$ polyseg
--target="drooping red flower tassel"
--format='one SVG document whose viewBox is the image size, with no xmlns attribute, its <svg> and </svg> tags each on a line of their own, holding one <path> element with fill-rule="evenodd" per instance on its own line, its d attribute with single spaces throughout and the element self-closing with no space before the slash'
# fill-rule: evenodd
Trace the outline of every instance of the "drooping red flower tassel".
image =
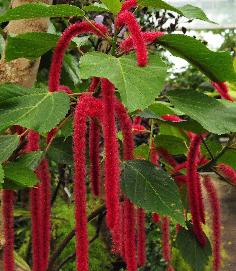
<svg viewBox="0 0 236 271">
<path fill-rule="evenodd" d="M 152 43 L 156 41 L 158 37 L 160 37 L 164 35 L 164 33 L 162 32 L 142 32 L 141 34 L 146 44 Z M 127 38 L 120 43 L 119 48 L 126 53 L 128 53 L 132 50 L 133 50 L 135 46 L 132 35 L 131 36 Z"/>
<path fill-rule="evenodd" d="M 219 173 L 223 175 L 223 177 L 224 177 L 228 180 L 233 184 L 236 185 L 236 171 L 230 166 L 223 163 L 221 163 L 217 165 L 217 169 Z"/>
<path fill-rule="evenodd" d="M 167 271 L 174 271 L 176 270 L 172 267 L 174 266 L 169 265 L 166 270 Z"/>
<path fill-rule="evenodd" d="M 103 128 L 104 132 L 105 154 L 105 188 L 106 196 L 107 216 L 106 214 L 108 228 L 112 229 L 119 221 L 119 197 L 120 187 L 119 189 L 120 171 L 119 148 L 116 134 L 115 111 L 115 107 L 114 86 L 106 79 L 102 79 L 101 81 L 104 111 L 103 112 Z"/>
<path fill-rule="evenodd" d="M 204 225 L 206 223 L 205 212 L 205 208 L 203 200 L 203 197 L 201 184 L 199 172 L 198 174 L 197 172 L 196 177 L 196 183 L 197 191 L 199 199 L 199 210 L 201 221 Z"/>
<path fill-rule="evenodd" d="M 197 135 L 193 135 L 191 141 L 187 162 L 187 179 L 186 177 L 188 192 L 188 196 L 192 218 L 193 225 L 194 231 L 200 244 L 203 246 L 206 244 L 206 238 L 201 225 L 201 217 L 200 212 L 199 201 L 203 199 L 200 198 L 199 192 L 201 188 L 199 188 L 199 184 L 197 174 L 198 158 L 200 150 L 201 138 Z"/>
<path fill-rule="evenodd" d="M 100 37 L 107 34 L 108 31 L 106 27 L 103 25 L 92 22 L 92 26 L 90 23 L 86 22 L 78 22 L 74 24 L 69 26 L 63 33 L 61 37 L 58 42 L 53 55 L 52 62 L 49 74 L 49 81 L 48 83 L 49 91 L 53 92 L 59 90 L 60 73 L 62 64 L 63 57 L 65 53 L 65 51 L 71 41 L 75 36 L 86 33 L 92 33 Z"/>
<path fill-rule="evenodd" d="M 154 222 L 158 224 L 161 220 L 160 215 L 156 213 L 153 213 L 152 216 L 153 223 Z"/>
<path fill-rule="evenodd" d="M 127 265 L 127 270 L 130 271 L 137 271 L 136 251 L 135 236 L 135 213 L 133 204 L 130 202 L 128 198 L 125 198 L 124 205 L 124 211 L 125 237 L 125 257 Z"/>
<path fill-rule="evenodd" d="M 3 199 L 3 226 L 5 243 L 3 251 L 3 270 L 6 271 L 13 271 L 15 270 L 14 266 L 14 218 L 13 214 L 14 204 L 14 191 L 8 190 L 3 190 L 2 201 Z"/>
<path fill-rule="evenodd" d="M 88 116 L 93 117 L 100 117 L 99 112 L 101 115 L 101 102 L 93 97 L 87 95 L 83 95 L 77 105 L 75 110 L 74 121 L 73 143 L 74 161 L 74 188 L 75 208 L 76 230 L 76 241 L 77 271 L 88 271 L 88 239 L 87 226 L 86 203 L 86 119 Z"/>
<path fill-rule="evenodd" d="M 147 65 L 147 54 L 148 56 L 147 50 L 142 34 L 140 27 L 133 13 L 126 11 L 120 13 L 119 14 L 116 21 L 116 27 L 120 27 L 125 24 L 128 28 L 132 36 L 135 49 L 136 49 L 137 61 L 138 65 L 142 67 Z"/>
<path fill-rule="evenodd" d="M 129 200 L 126 196 L 123 204 L 124 212 L 123 222 L 124 226 L 124 233 L 121 239 L 122 244 L 124 244 L 124 248 L 122 251 L 122 255 L 125 255 L 125 259 L 127 264 L 127 271 L 136 271 L 137 269 L 136 251 L 135 228 L 135 212 L 133 204 Z M 119 121 L 121 129 L 123 136 L 123 156 L 124 160 L 130 160 L 134 159 L 134 142 L 132 134 L 132 123 L 127 111 L 122 103 L 116 98 L 115 108 L 117 117 Z"/>
<path fill-rule="evenodd" d="M 41 184 L 39 184 L 36 188 L 32 188 L 30 191 L 31 212 L 32 232 L 32 256 L 33 268 L 32 266 L 33 271 L 44 271 L 43 268 L 43 253 L 44 249 L 43 244 L 42 220 L 41 199 Z M 39 150 L 39 143 L 40 137 L 38 133 L 32 130 L 31 130 L 28 135 L 28 142 L 25 150 L 26 152 L 37 151 Z"/>
<path fill-rule="evenodd" d="M 93 77 L 90 85 L 88 89 L 88 92 L 94 92 L 98 86 L 100 82 L 100 78 L 96 77 L 94 77 L 94 79 Z"/>
<path fill-rule="evenodd" d="M 145 213 L 143 209 L 139 208 L 138 207 L 137 214 L 137 230 L 138 248 L 138 265 L 139 267 L 143 267 L 145 265 L 146 261 L 146 242 L 145 223 Z"/>
<path fill-rule="evenodd" d="M 138 7 L 137 6 L 137 0 L 129 0 L 125 1 L 122 5 L 121 12 L 130 10 L 130 9 Z"/>
<path fill-rule="evenodd" d="M 184 120 L 178 116 L 177 115 L 173 115 L 167 114 L 166 115 L 162 115 L 161 118 L 166 121 L 175 122 L 179 123 L 177 122 L 183 122 Z"/>
<path fill-rule="evenodd" d="M 170 165 L 174 168 L 177 166 L 177 163 L 171 154 L 166 150 L 161 147 L 158 147 L 158 151 L 157 149 L 159 155 Z"/>
<path fill-rule="evenodd" d="M 229 95 L 229 91 L 228 87 L 225 82 L 211 82 L 211 83 L 215 88 L 221 96 L 223 98 L 230 101 L 234 101 L 232 97 Z"/>
<path fill-rule="evenodd" d="M 100 140 L 100 127 L 98 123 L 96 123 L 96 121 L 92 119 L 90 125 L 89 138 L 89 142 L 90 162 L 90 178 L 91 190 L 94 195 L 95 196 L 99 196 L 100 192 L 100 158 L 99 160 L 100 150 L 99 146 Z"/>
<path fill-rule="evenodd" d="M 214 185 L 209 176 L 205 176 L 204 181 L 204 185 L 206 189 L 209 201 L 211 207 L 212 217 L 213 240 L 213 258 L 214 256 L 213 265 L 213 271 L 219 271 L 221 266 L 221 215 L 221 209 L 219 199 Z"/>
<path fill-rule="evenodd" d="M 50 231 L 51 223 L 50 219 L 51 209 L 50 205 L 51 203 L 51 179 L 49 167 L 47 159 L 43 159 L 38 167 L 36 171 L 37 175 L 41 182 L 40 189 L 40 206 L 41 216 L 42 236 L 42 241 L 43 247 L 42 254 L 42 271 L 47 270 L 49 256 L 50 250 Z"/>
<path fill-rule="evenodd" d="M 169 218 L 167 217 L 163 217 L 162 220 L 162 227 L 161 225 L 162 231 L 162 248 L 163 256 L 164 260 L 168 263 L 170 263 L 171 259 L 171 255 L 170 240 L 170 232 L 169 228 L 170 228 L 169 222 Z"/>
</svg>

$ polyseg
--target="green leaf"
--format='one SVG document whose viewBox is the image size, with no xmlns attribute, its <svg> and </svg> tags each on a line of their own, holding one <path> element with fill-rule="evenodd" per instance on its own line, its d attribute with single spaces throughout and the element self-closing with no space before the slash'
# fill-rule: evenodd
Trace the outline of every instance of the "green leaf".
<svg viewBox="0 0 236 271">
<path fill-rule="evenodd" d="M 33 59 L 37 58 L 41 56 L 51 49 L 55 47 L 58 40 L 60 36 L 54 34 L 37 32 L 33 32 L 31 33 L 25 33 L 20 35 L 14 36 L 9 36 L 7 41 L 6 52 L 6 60 L 9 61 L 22 57 L 30 59 Z"/>
<path fill-rule="evenodd" d="M 41 56 L 56 46 L 57 43 L 60 36 L 55 34 L 40 32 L 32 32 L 30 33 L 26 33 L 15 36 L 9 36 L 7 40 L 6 49 L 6 60 L 9 61 L 22 57 L 30 59 L 35 59 Z M 75 47 L 83 45 L 88 39 L 88 37 L 75 37 L 69 46 Z"/>
<path fill-rule="evenodd" d="M 181 229 L 177 236 L 176 243 L 177 247 L 182 255 L 183 259 L 189 264 L 193 271 L 201 271 L 205 270 L 205 268 L 208 262 L 212 252 L 211 250 L 211 246 L 209 240 L 207 240 L 207 243 L 205 247 L 202 247 L 199 243 L 194 234 L 192 230 Z"/>
<path fill-rule="evenodd" d="M 165 149 L 170 153 L 173 155 L 177 155 L 186 154 L 187 150 L 186 144 L 185 144 L 183 139 L 180 138 L 175 136 L 165 135 L 158 135 L 155 141 L 157 146 Z"/>
<path fill-rule="evenodd" d="M 160 93 L 163 88 L 166 75 L 166 67 L 158 55 L 150 54 L 148 67 L 138 67 L 136 63 L 136 58 L 134 54 L 118 58 L 98 52 L 91 52 L 93 53 L 88 53 L 81 57 L 80 66 L 80 72 L 81 78 L 86 79 L 93 76 L 108 78 L 117 88 L 119 91 L 123 102 L 130 111 L 134 111 L 137 109 L 143 109 L 150 105 Z"/>
<path fill-rule="evenodd" d="M 131 201 L 139 207 L 143 208 L 149 212 L 156 212 L 162 215 L 168 216 L 172 218 L 175 222 L 185 226 L 185 223 L 183 213 L 183 208 L 177 186 L 175 183 L 165 171 L 159 168 L 158 168 L 148 161 L 142 160 L 133 160 L 131 161 L 126 161 L 123 163 L 122 182 L 122 190 Z"/>
<path fill-rule="evenodd" d="M 4 166 L 5 178 L 3 185 L 2 185 L 4 189 L 22 189 L 28 187 L 34 187 L 38 182 L 38 180 L 33 170 L 30 169 L 22 166 L 16 162 Z"/>
<path fill-rule="evenodd" d="M 49 158 L 57 163 L 64 164 L 73 164 L 73 159 L 72 142 L 71 138 L 67 138 L 65 141 L 63 138 L 56 138 L 53 142 L 48 151 L 48 154 Z"/>
<path fill-rule="evenodd" d="M 29 153 L 21 155 L 16 161 L 17 162 L 19 166 L 28 168 L 34 170 L 36 169 L 40 162 L 42 158 L 43 152 L 44 151 L 34 151 Z"/>
<path fill-rule="evenodd" d="M 10 21 L 12 20 L 29 19 L 47 17 L 63 17 L 78 16 L 82 16 L 85 14 L 84 13 L 79 7 L 66 4 L 53 5 L 49 5 L 41 3 L 33 4 L 25 4 L 12 9 L 6 10 L 8 11 L 4 14 L 0 16 L 0 23 Z"/>
<path fill-rule="evenodd" d="M 83 10 L 87 12 L 105 12 L 109 11 L 107 7 L 108 6 L 103 5 L 105 4 L 94 3 L 94 4 L 87 6 L 83 6 Z"/>
<path fill-rule="evenodd" d="M 191 90 L 176 90 L 174 91 L 170 91 L 167 95 L 174 106 L 198 122 L 208 131 L 217 134 L 222 134 L 232 132 L 236 132 L 236 106 L 234 103 L 226 102 L 223 103 L 217 100 L 199 92 Z"/>
<path fill-rule="evenodd" d="M 80 82 L 81 84 L 80 76 L 79 63 L 78 59 L 74 56 L 70 54 L 65 54 L 63 61 L 63 67 L 61 76 L 62 80 L 61 79 L 62 84 L 63 84 L 72 88 L 73 88 L 79 84 Z"/>
<path fill-rule="evenodd" d="M 117 15 L 121 9 L 121 5 L 120 0 L 101 0 L 106 6 L 113 14 Z"/>
<path fill-rule="evenodd" d="M 49 92 L 45 89 L 40 89 L 34 88 L 30 89 L 22 87 L 18 85 L 10 84 L 4 84 L 0 86 L 0 130 L 6 129 L 8 127 L 16 124 L 28 128 L 30 128 L 39 132 L 48 132 L 58 124 L 65 116 L 70 108 L 69 99 L 68 95 L 62 92 L 55 92 L 53 93 Z"/>
<path fill-rule="evenodd" d="M 146 160 L 148 160 L 149 154 L 149 146 L 147 144 L 143 144 L 138 146 L 137 146 L 134 151 L 135 158 L 140 159 L 140 157 Z"/>
<path fill-rule="evenodd" d="M 5 174 L 4 176 L 4 171 L 2 166 L 0 163 L 0 183 L 3 183 L 4 178 Z"/>
<path fill-rule="evenodd" d="M 232 81 L 236 81 L 236 74 L 234 70 L 233 65 L 232 58 L 229 52 L 214 52 L 210 50 L 200 41 L 188 36 L 179 34 L 169 34 L 158 38 L 157 43 L 158 43 L 170 51 L 174 55 L 180 57 L 184 59 L 197 68 L 208 77 L 213 81 L 218 82 Z"/>
<path fill-rule="evenodd" d="M 197 7 L 190 5 L 185 5 L 181 7 L 175 7 L 161 0 L 138 0 L 139 4 L 143 6 L 159 9 L 163 9 L 172 11 L 177 13 L 187 18 L 192 19 L 197 19 L 213 23 L 213 22 L 209 20 L 203 10 Z"/>
<path fill-rule="evenodd" d="M 10 157 L 13 152 L 17 147 L 19 143 L 20 137 L 17 135 L 0 135 L 0 163 L 4 162 L 5 161 Z"/>
<path fill-rule="evenodd" d="M 17 268 L 15 269 L 18 270 L 18 268 L 22 271 L 31 271 L 31 268 L 29 266 L 21 256 L 14 251 L 14 257 Z"/>
<path fill-rule="evenodd" d="M 170 107 L 169 103 L 161 102 L 155 102 L 146 109 L 138 114 L 140 116 L 144 118 L 160 119 L 161 116 L 168 114 L 176 114 L 181 115 L 182 113 L 175 109 Z"/>
</svg>

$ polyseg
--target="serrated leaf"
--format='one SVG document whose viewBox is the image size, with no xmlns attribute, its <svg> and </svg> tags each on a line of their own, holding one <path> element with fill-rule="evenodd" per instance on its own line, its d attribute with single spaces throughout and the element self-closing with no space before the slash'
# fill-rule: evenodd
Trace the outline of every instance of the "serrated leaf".
<svg viewBox="0 0 236 271">
<path fill-rule="evenodd" d="M 203 10 L 198 7 L 193 6 L 188 4 L 181 7 L 174 7 L 174 6 L 169 4 L 164 1 L 160 0 L 138 0 L 139 4 L 143 6 L 159 9 L 163 9 L 172 11 L 177 13 L 187 18 L 192 19 L 197 19 L 213 23 L 215 22 L 210 21 L 207 17 Z"/>
<path fill-rule="evenodd" d="M 113 14 L 117 15 L 121 9 L 121 5 L 120 0 L 101 0 L 106 6 Z"/>
<path fill-rule="evenodd" d="M 83 10 L 87 12 L 105 12 L 109 11 L 109 10 L 106 5 L 97 3 L 94 3 L 94 4 L 87 6 L 83 6 Z"/>
<path fill-rule="evenodd" d="M 34 170 L 36 169 L 40 162 L 42 158 L 43 152 L 44 151 L 34 151 L 29 153 L 21 155 L 16 161 L 17 162 L 19 166 L 28 168 Z"/>
<path fill-rule="evenodd" d="M 36 18 L 49 17 L 63 17 L 78 16 L 82 16 L 85 14 L 84 13 L 79 7 L 66 4 L 53 5 L 49 5 L 41 3 L 34 3 L 30 4 L 27 4 L 21 5 L 12 9 L 6 10 L 8 11 L 4 14 L 0 16 L 0 23 L 9 21 L 13 20 L 28 19 Z"/>
<path fill-rule="evenodd" d="M 10 84 L 4 84 L 0 86 L 0 130 L 6 129 L 8 127 L 16 124 L 28 128 L 32 129 L 39 132 L 48 132 L 58 124 L 65 116 L 70 108 L 69 99 L 68 95 L 62 92 L 55 92 L 53 93 L 49 92 L 45 89 L 34 88 L 30 89 L 22 87 L 18 85 Z"/>
<path fill-rule="evenodd" d="M 91 52 L 93 53 L 88 53 L 81 57 L 80 64 L 80 74 L 81 78 L 86 79 L 93 76 L 108 78 L 116 87 L 120 93 L 122 101 L 130 111 L 134 111 L 137 109 L 143 109 L 150 105 L 160 93 L 163 88 L 166 75 L 166 67 L 158 55 L 149 55 L 149 63 L 147 67 L 138 67 L 136 63 L 136 58 L 134 54 L 118 58 L 98 52 Z"/>
<path fill-rule="evenodd" d="M 182 225 L 186 225 L 185 224 L 183 213 L 183 208 L 177 186 L 175 183 L 165 171 L 160 168 L 158 168 L 148 161 L 142 160 L 134 160 L 130 161 L 126 161 L 123 163 L 122 180 L 121 187 L 122 185 L 122 190 L 131 201 L 139 207 L 143 208 L 149 212 L 156 212 L 161 215 L 168 216 L 176 222 Z"/>
<path fill-rule="evenodd" d="M 207 131 L 217 134 L 222 134 L 232 132 L 236 132 L 236 103 L 226 102 L 223 103 L 217 100 L 199 92 L 191 90 L 177 90 L 171 91 L 167 94 L 172 104 L 177 108 L 193 119 L 200 123 Z"/>
<path fill-rule="evenodd" d="M 0 163 L 0 183 L 3 183 L 4 178 L 5 174 L 4 176 L 4 171 L 2 166 Z"/>
<path fill-rule="evenodd" d="M 38 180 L 33 170 L 30 169 L 22 166 L 16 162 L 4 166 L 5 178 L 3 185 L 2 185 L 4 189 L 22 189 L 28 187 L 34 187 L 38 182 Z"/>
<path fill-rule="evenodd" d="M 10 157 L 13 152 L 17 147 L 19 143 L 20 137 L 17 135 L 0 135 L 0 163 L 4 162 L 5 161 Z"/>
<path fill-rule="evenodd" d="M 207 242 L 206 246 L 202 247 L 199 243 L 194 234 L 192 230 L 181 229 L 177 235 L 176 244 L 183 258 L 189 265 L 192 269 L 194 271 L 201 271 L 205 270 L 205 268 L 208 262 L 212 252 L 211 251 L 211 246 L 209 241 L 207 238 Z"/>
<path fill-rule="evenodd" d="M 60 36 L 55 34 L 40 32 L 29 32 L 31 33 L 26 33 L 15 36 L 9 36 L 7 40 L 5 56 L 7 61 L 10 61 L 22 57 L 30 59 L 35 59 L 41 56 L 56 46 L 57 43 Z M 83 45 L 88 39 L 88 37 L 75 37 L 69 46 L 75 47 Z"/>
<path fill-rule="evenodd" d="M 167 49 L 173 54 L 184 59 L 197 68 L 208 77 L 213 81 L 218 82 L 232 81 L 236 81 L 236 74 L 234 70 L 233 65 L 232 58 L 229 52 L 214 52 L 210 50 L 201 42 L 191 37 L 185 35 L 177 34 L 169 34 L 158 38 L 157 43 L 158 43 Z"/>
</svg>

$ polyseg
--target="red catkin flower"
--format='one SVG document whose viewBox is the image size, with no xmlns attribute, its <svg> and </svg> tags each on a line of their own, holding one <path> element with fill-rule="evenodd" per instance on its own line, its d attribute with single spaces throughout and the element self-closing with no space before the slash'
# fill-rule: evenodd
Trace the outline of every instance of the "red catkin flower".
<svg viewBox="0 0 236 271">
<path fill-rule="evenodd" d="M 159 160 L 159 156 L 155 146 L 155 143 L 153 139 L 152 142 L 150 153 L 150 160 L 153 164 L 158 166 L 159 165 L 158 160 Z"/>
<path fill-rule="evenodd" d="M 136 251 L 135 236 L 135 216 L 134 207 L 132 203 L 130 202 L 128 198 L 125 198 L 124 205 L 124 215 L 125 235 L 125 257 L 127 265 L 127 270 L 130 271 L 137 271 Z"/>
<path fill-rule="evenodd" d="M 162 222 L 162 251 L 164 260 L 168 263 L 170 263 L 171 259 L 171 255 L 170 238 L 170 229 L 169 221 L 168 217 L 163 217 Z"/>
<path fill-rule="evenodd" d="M 91 190 L 94 195 L 97 196 L 100 194 L 100 161 L 99 157 L 100 153 L 99 147 L 100 139 L 100 129 L 99 125 L 96 121 L 98 120 L 95 120 L 91 119 L 89 137 L 89 142 L 90 162 L 90 176 Z M 98 86 L 100 82 L 100 78 L 96 77 L 95 76 L 92 80 L 88 90 L 88 92 L 94 92 Z"/>
<path fill-rule="evenodd" d="M 128 271 L 136 271 L 137 269 L 136 251 L 135 228 L 135 213 L 133 204 L 129 200 L 128 198 L 125 198 L 123 205 L 124 211 L 123 219 L 124 219 L 123 226 L 124 224 L 124 233 L 122 237 L 125 239 L 120 241 L 124 244 L 124 248 L 122 251 L 122 255 L 125 255 L 125 259 L 127 264 Z M 123 144 L 123 154 L 124 160 L 130 160 L 134 159 L 134 142 L 132 134 L 132 123 L 127 111 L 122 103 L 116 98 L 115 108 L 117 117 L 119 121 L 121 129 L 123 136 L 124 143 Z"/>
<path fill-rule="evenodd" d="M 139 116 L 135 116 L 137 117 L 134 117 L 133 121 L 133 125 L 141 125 L 142 118 Z"/>
<path fill-rule="evenodd" d="M 72 39 L 76 36 L 81 34 L 90 33 L 94 34 L 100 37 L 107 34 L 108 31 L 106 27 L 103 25 L 92 22 L 93 25 L 87 22 L 77 22 L 66 29 L 59 40 L 53 54 L 52 62 L 49 74 L 49 80 L 48 84 L 49 90 L 50 91 L 52 92 L 57 91 L 60 89 L 59 80 L 60 82 L 60 75 L 63 57 L 65 53 L 65 51 Z"/>
<path fill-rule="evenodd" d="M 193 135 L 191 141 L 187 162 L 187 179 L 186 177 L 188 192 L 188 196 L 192 218 L 193 225 L 194 231 L 200 244 L 203 246 L 206 244 L 206 238 L 201 225 L 201 219 L 199 201 L 203 200 L 200 197 L 199 192 L 201 188 L 199 188 L 198 176 L 197 175 L 198 158 L 200 150 L 201 138 L 197 135 Z"/>
<path fill-rule="evenodd" d="M 60 85 L 59 87 L 59 91 L 62 91 L 68 94 L 73 94 L 72 90 L 68 87 L 63 85 Z"/>
<path fill-rule="evenodd" d="M 211 82 L 211 83 L 215 88 L 217 91 L 221 96 L 221 97 L 225 99 L 233 102 L 234 101 L 232 97 L 229 95 L 229 91 L 228 87 L 225 82 Z"/>
<path fill-rule="evenodd" d="M 94 79 L 93 77 L 90 85 L 88 89 L 88 92 L 94 92 L 98 86 L 100 82 L 100 78 L 96 77 L 94 77 Z"/>
<path fill-rule="evenodd" d="M 133 13 L 126 11 L 120 13 L 119 14 L 116 21 L 116 26 L 119 27 L 125 24 L 128 28 L 132 36 L 134 44 L 135 50 L 136 48 L 137 61 L 138 65 L 142 67 L 147 65 L 147 54 L 148 56 L 147 50 L 141 31 L 140 27 Z"/>
<path fill-rule="evenodd" d="M 2 197 L 3 203 L 3 227 L 4 233 L 5 243 L 3 251 L 3 270 L 8 271 L 13 271 L 15 270 L 14 265 L 14 219 L 13 215 L 14 203 L 14 191 L 8 190 L 3 190 L 3 199 Z"/>
<path fill-rule="evenodd" d="M 177 122 L 183 122 L 184 120 L 176 115 L 166 114 L 167 115 L 162 115 L 161 118 L 166 121 L 175 122 L 179 123 Z"/>
<path fill-rule="evenodd" d="M 90 162 L 90 178 L 91 190 L 94 195 L 95 196 L 99 196 L 100 192 L 100 158 L 99 160 L 100 150 L 99 146 L 100 140 L 100 127 L 98 123 L 96 123 L 96 121 L 92 119 L 90 125 L 89 138 L 89 142 Z"/>
<path fill-rule="evenodd" d="M 106 196 L 107 216 L 106 214 L 108 228 L 112 229 L 119 221 L 119 194 L 120 190 L 119 186 L 120 174 L 119 148 L 116 133 L 115 113 L 115 109 L 114 86 L 106 79 L 102 79 L 101 81 L 103 100 L 103 123 L 105 150 L 105 188 Z"/>
<path fill-rule="evenodd" d="M 205 176 L 204 183 L 204 185 L 206 189 L 209 201 L 211 207 L 212 217 L 213 238 L 213 258 L 214 256 L 213 265 L 213 271 L 219 271 L 221 266 L 221 215 L 221 209 L 219 199 L 214 185 L 209 176 Z"/>
<path fill-rule="evenodd" d="M 217 169 L 219 173 L 223 175 L 223 177 L 224 177 L 228 180 L 233 184 L 236 185 L 236 171 L 230 166 L 223 163 L 221 163 L 217 165 Z"/>
<path fill-rule="evenodd" d="M 162 32 L 142 32 L 142 36 L 146 44 L 152 43 L 156 41 L 158 37 L 160 37 L 164 35 L 164 33 Z M 125 53 L 129 53 L 130 51 L 134 49 L 135 46 L 132 35 L 121 42 L 119 46 L 121 50 L 125 52 Z"/>
<path fill-rule="evenodd" d="M 152 217 L 153 222 L 158 223 L 156 224 L 160 223 L 161 219 L 159 214 L 155 213 L 154 214 L 153 212 Z"/>
<path fill-rule="evenodd" d="M 145 127 L 146 126 L 140 125 L 134 125 L 133 123 L 132 127 L 132 131 L 134 135 L 144 133 L 148 132 L 147 131 Z"/>
<path fill-rule="evenodd" d="M 38 167 L 36 171 L 38 177 L 41 181 L 40 190 L 40 206 L 41 216 L 42 236 L 42 240 L 43 248 L 42 255 L 43 253 L 42 260 L 42 270 L 47 270 L 50 248 L 50 231 L 51 223 L 50 218 L 51 210 L 50 206 L 51 200 L 51 179 L 48 162 L 46 159 L 43 159 Z"/>
<path fill-rule="evenodd" d="M 166 271 L 175 271 L 175 268 L 174 270 L 173 265 L 172 267 L 171 265 L 167 267 Z"/>
<path fill-rule="evenodd" d="M 77 105 L 75 110 L 74 121 L 73 143 L 74 161 L 74 188 L 75 208 L 76 230 L 76 241 L 77 271 L 88 271 L 88 239 L 87 226 L 86 203 L 86 138 L 86 120 L 88 116 L 93 117 L 99 117 L 99 112 L 101 115 L 101 102 L 91 96 L 83 95 Z"/>
<path fill-rule="evenodd" d="M 157 149 L 159 155 L 170 165 L 174 168 L 177 166 L 177 163 L 171 154 L 166 150 L 160 147 L 159 146 L 158 151 Z"/>
<path fill-rule="evenodd" d="M 200 178 L 200 176 L 198 172 L 196 175 L 196 185 L 198 190 L 199 204 L 199 209 L 201 221 L 204 225 L 206 223 L 205 212 L 205 208 L 203 199 L 202 190 Z"/>
<path fill-rule="evenodd" d="M 127 11 L 133 8 L 136 8 L 137 6 L 137 0 L 129 0 L 125 1 L 122 5 L 122 7 L 120 12 Z"/>
<path fill-rule="evenodd" d="M 139 208 L 138 207 L 137 214 L 137 230 L 138 248 L 138 265 L 139 267 L 143 267 L 145 265 L 146 261 L 146 242 L 145 223 L 145 213 L 143 209 Z"/>
<path fill-rule="evenodd" d="M 41 199 L 41 191 L 40 186 L 42 185 L 38 185 L 36 188 L 32 188 L 30 191 L 31 212 L 32 232 L 32 247 L 33 267 L 33 271 L 42 271 L 43 269 L 43 251 L 44 251 L 42 227 L 42 220 Z M 32 130 L 31 129 L 28 135 L 28 142 L 25 150 L 26 152 L 37 151 L 39 150 L 39 141 L 40 137 L 38 133 Z"/>
</svg>

